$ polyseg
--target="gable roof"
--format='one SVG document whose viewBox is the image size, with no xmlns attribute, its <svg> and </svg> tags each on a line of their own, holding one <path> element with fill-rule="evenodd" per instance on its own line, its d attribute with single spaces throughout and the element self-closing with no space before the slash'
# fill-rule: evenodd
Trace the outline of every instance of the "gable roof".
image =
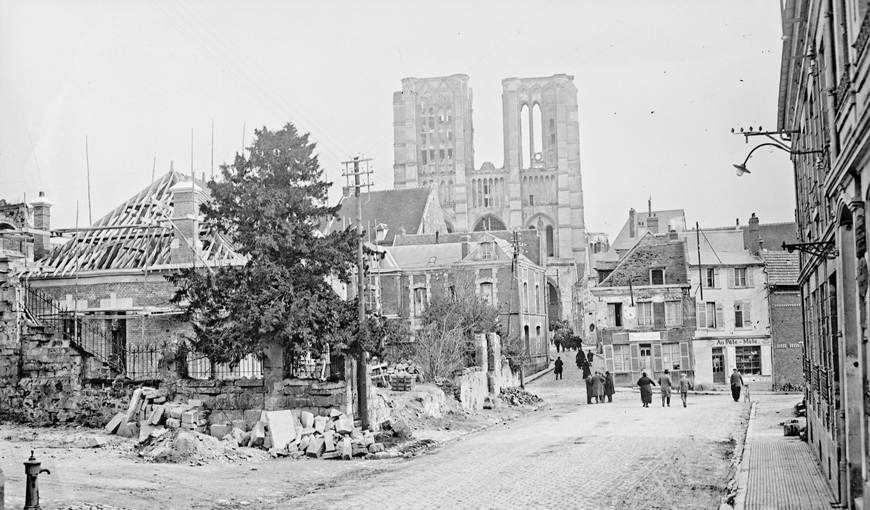
<svg viewBox="0 0 870 510">
<path fill-rule="evenodd" d="M 533 229 L 526 230 L 456 232 L 458 233 L 440 233 L 437 237 L 433 234 L 397 235 L 391 245 L 396 246 L 425 245 L 431 245 L 445 243 L 453 243 L 470 242 L 477 243 L 495 238 L 504 241 L 509 245 L 512 241 L 515 233 L 520 246 L 520 253 L 536 265 L 542 265 L 541 254 L 541 238 L 539 232 Z"/>
<path fill-rule="evenodd" d="M 631 218 L 627 220 L 608 250 L 599 260 L 614 262 L 620 260 L 620 253 L 624 254 L 638 243 L 641 238 L 649 231 L 647 227 L 650 212 L 635 212 L 636 232 L 632 238 L 631 233 Z M 652 215 L 656 216 L 659 221 L 658 233 L 666 233 L 672 228 L 678 232 L 685 231 L 685 213 L 683 209 L 652 211 Z"/>
<path fill-rule="evenodd" d="M 174 235 L 172 222 L 173 208 L 171 187 L 180 182 L 190 182 L 188 177 L 170 169 L 169 172 L 93 224 L 90 228 L 77 231 L 67 243 L 54 249 L 36 264 L 35 271 L 45 276 L 62 277 L 85 271 L 158 268 L 170 264 L 170 249 Z M 202 244 L 201 258 L 208 264 L 226 264 L 239 263 L 242 259 L 226 237 L 215 232 L 204 222 L 199 222 L 199 239 Z M 197 179 L 195 183 L 209 199 L 208 185 Z"/>
<path fill-rule="evenodd" d="M 430 197 L 437 201 L 434 188 L 424 187 L 420 188 L 395 189 L 375 191 L 361 194 L 359 198 L 362 202 L 362 223 L 365 230 L 374 236 L 377 225 L 386 223 L 387 229 L 385 239 L 377 244 L 391 245 L 402 227 L 408 235 L 422 233 L 425 215 L 427 208 L 431 202 Z M 356 211 L 358 197 L 351 195 L 343 198 L 340 203 L 341 207 L 336 218 L 326 226 L 325 234 L 342 230 L 350 225 L 355 225 L 357 215 Z"/>
<path fill-rule="evenodd" d="M 666 285 L 689 285 L 688 279 L 684 245 L 682 239 L 671 240 L 668 235 L 661 235 L 655 236 L 647 231 L 610 274 L 594 288 L 607 287 L 628 287 L 630 282 L 634 285 L 649 285 L 650 269 L 655 268 L 664 268 L 666 273 Z"/>
<path fill-rule="evenodd" d="M 799 253 L 789 253 L 785 251 L 765 251 L 761 253 L 765 263 L 765 270 L 768 275 L 768 285 L 782 285 L 797 286 L 800 272 Z"/>
</svg>

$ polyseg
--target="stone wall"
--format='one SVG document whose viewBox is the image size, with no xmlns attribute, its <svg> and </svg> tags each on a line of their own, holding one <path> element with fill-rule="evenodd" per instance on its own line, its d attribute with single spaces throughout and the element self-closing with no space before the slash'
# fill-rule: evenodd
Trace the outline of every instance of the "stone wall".
<svg viewBox="0 0 870 510">
<path fill-rule="evenodd" d="M 459 401 L 461 406 L 467 410 L 478 410 L 483 409 L 484 400 L 489 395 L 486 372 L 483 367 L 470 367 L 459 370 L 454 373 L 453 383 L 454 387 L 454 397 Z"/>
</svg>

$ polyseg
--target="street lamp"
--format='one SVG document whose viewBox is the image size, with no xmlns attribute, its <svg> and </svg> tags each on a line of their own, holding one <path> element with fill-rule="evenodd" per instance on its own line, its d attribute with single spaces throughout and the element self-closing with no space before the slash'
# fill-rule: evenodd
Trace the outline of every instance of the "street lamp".
<svg viewBox="0 0 870 510">
<path fill-rule="evenodd" d="M 792 155 L 820 154 L 825 152 L 822 150 L 794 151 L 779 142 L 774 141 L 760 144 L 752 149 L 746 157 L 742 164 L 736 164 L 732 165 L 736 168 L 736 175 L 741 176 L 745 173 L 751 173 L 746 165 L 754 152 L 758 149 L 765 146 L 769 146 L 778 148 Z"/>
</svg>

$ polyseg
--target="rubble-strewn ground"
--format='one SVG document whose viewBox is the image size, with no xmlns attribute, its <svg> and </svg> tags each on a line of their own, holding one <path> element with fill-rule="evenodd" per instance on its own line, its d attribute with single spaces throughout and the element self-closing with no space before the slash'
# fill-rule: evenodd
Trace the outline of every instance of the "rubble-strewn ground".
<svg viewBox="0 0 870 510">
<path fill-rule="evenodd" d="M 203 465 L 150 463 L 137 456 L 132 442 L 84 429 L 29 429 L 0 425 L 0 464 L 6 474 L 6 508 L 22 508 L 24 487 L 23 464 L 32 449 L 52 474 L 40 476 L 42 507 L 47 510 L 171 508 L 175 509 L 380 508 L 613 508 L 676 509 L 717 508 L 721 497 L 725 496 L 735 448 L 742 443 L 748 404 L 732 402 L 727 395 L 693 395 L 688 408 L 683 409 L 676 398 L 670 408 L 661 408 L 657 398 L 651 408 L 641 408 L 637 392 L 623 390 L 616 394 L 614 404 L 585 404 L 585 390 L 576 367 L 568 366 L 563 380 L 555 381 L 550 373 L 527 388 L 547 400 L 545 407 L 492 427 L 484 433 L 468 435 L 441 448 L 423 449 L 423 455 L 385 460 L 243 459 L 228 463 L 215 462 Z M 415 430 L 415 444 L 420 447 L 429 440 L 444 440 L 519 414 L 518 408 L 507 406 L 479 413 L 467 413 L 454 406 L 444 418 L 425 418 L 412 403 L 405 403 L 402 416 Z"/>
<path fill-rule="evenodd" d="M 404 459 L 351 461 L 277 458 L 273 460 L 266 451 L 254 448 L 234 447 L 228 442 L 200 436 L 200 440 L 180 449 L 164 449 L 175 437 L 169 436 L 145 448 L 137 447 L 134 441 L 93 429 L 65 427 L 53 428 L 30 428 L 0 423 L 0 464 L 6 476 L 6 508 L 18 508 L 24 505 L 24 485 L 23 462 L 29 457 L 31 449 L 36 451 L 36 456 L 51 473 L 40 476 L 41 506 L 46 510 L 102 510 L 156 508 L 187 509 L 226 509 L 244 507 L 266 507 L 341 483 L 366 479 L 383 471 L 387 465 L 408 462 Z M 434 443 L 447 441 L 502 421 L 512 419 L 534 408 L 504 405 L 496 409 L 474 412 L 464 411 L 454 399 L 447 398 L 443 418 L 426 417 L 413 392 L 391 392 L 395 417 L 405 420 L 413 431 L 413 438 L 401 448 L 398 438 L 386 445 L 404 453 L 412 454 L 424 451 Z"/>
</svg>

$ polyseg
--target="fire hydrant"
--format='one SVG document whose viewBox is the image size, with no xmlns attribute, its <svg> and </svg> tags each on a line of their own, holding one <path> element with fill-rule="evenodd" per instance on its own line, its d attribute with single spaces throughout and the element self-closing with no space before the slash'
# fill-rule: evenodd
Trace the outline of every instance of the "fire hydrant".
<svg viewBox="0 0 870 510">
<path fill-rule="evenodd" d="M 44 473 L 50 474 L 49 469 L 41 469 L 41 462 L 37 461 L 34 456 L 34 452 L 32 449 L 30 458 L 24 462 L 25 467 L 26 481 L 25 506 L 23 510 L 41 510 L 39 503 L 39 498 L 38 479 L 39 474 Z"/>
</svg>

